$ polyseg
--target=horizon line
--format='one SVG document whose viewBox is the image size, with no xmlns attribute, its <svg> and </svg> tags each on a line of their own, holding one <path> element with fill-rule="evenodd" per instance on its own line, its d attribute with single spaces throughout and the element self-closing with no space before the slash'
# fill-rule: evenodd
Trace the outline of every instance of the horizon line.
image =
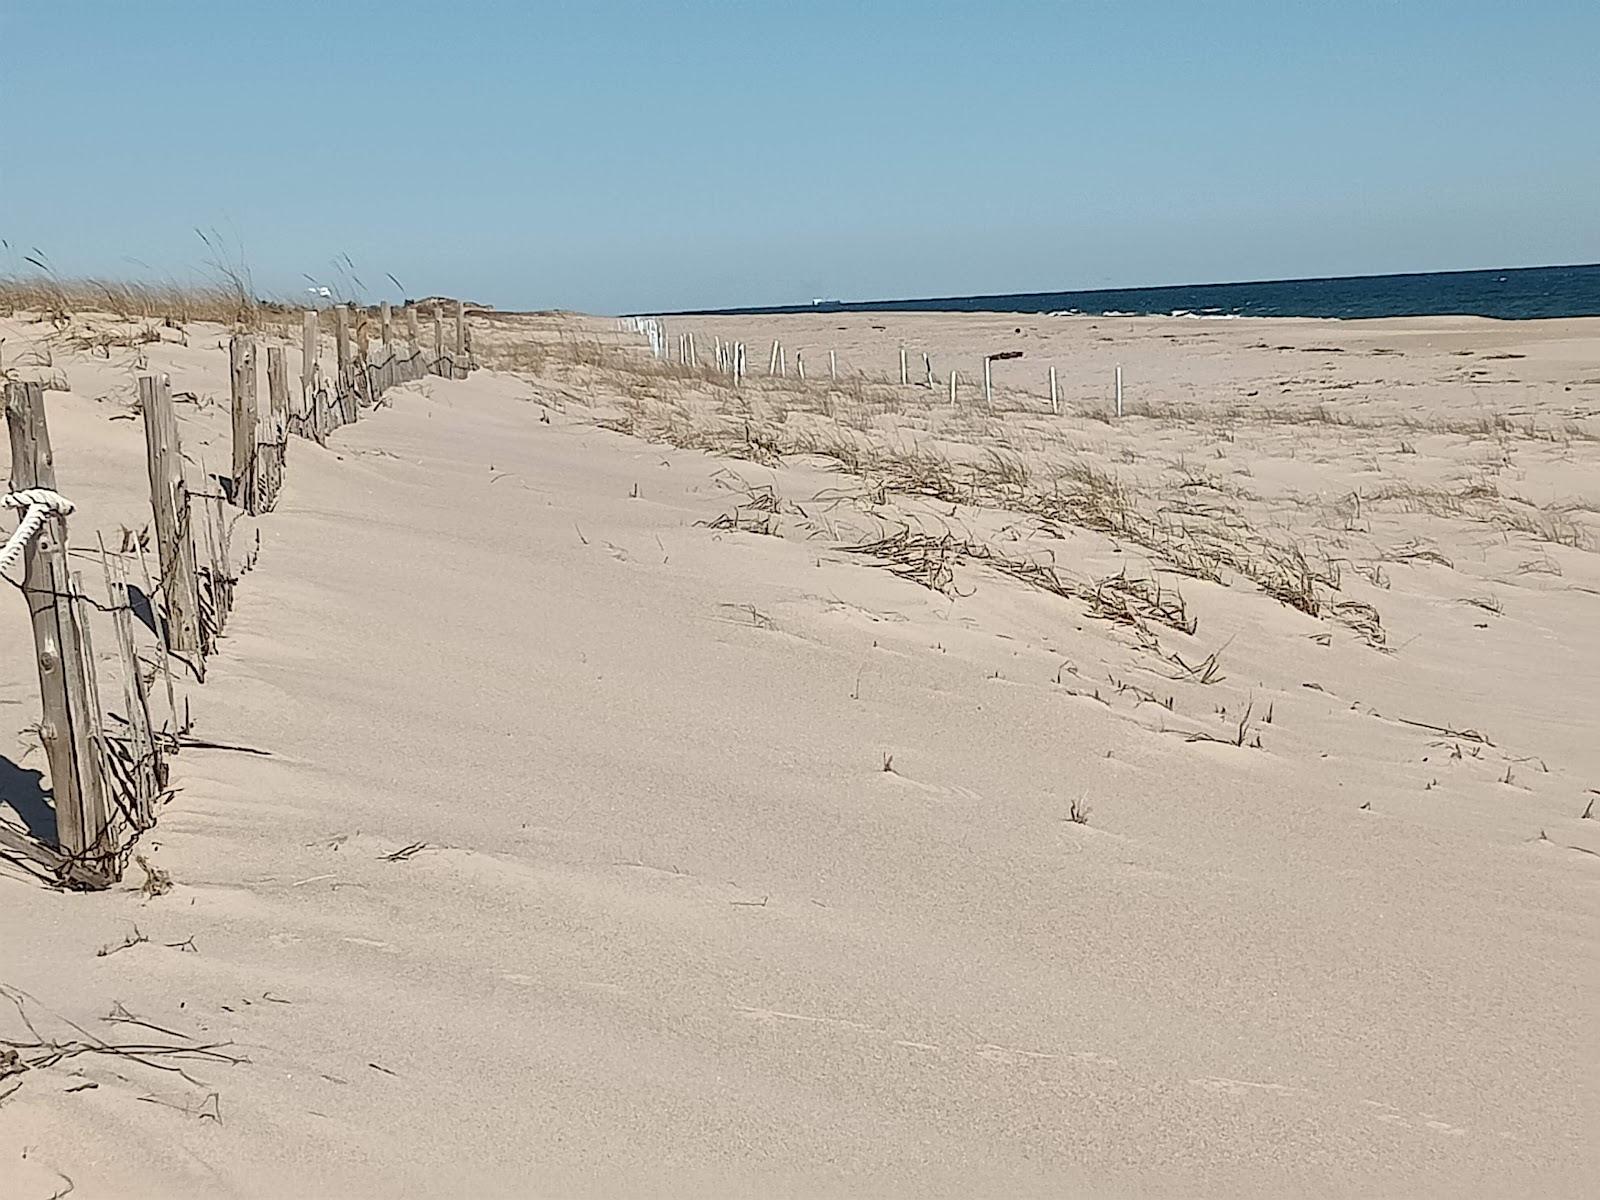
<svg viewBox="0 0 1600 1200">
<path fill-rule="evenodd" d="M 832 306 L 884 305 L 908 304 L 925 305 L 953 301 L 1001 300 L 1075 294 L 1109 294 L 1193 288 L 1247 287 L 1289 283 L 1315 283 L 1352 280 L 1385 279 L 1549 270 L 1571 270 L 1600 268 L 1600 261 L 1575 263 L 1558 263 L 1462 268 L 1444 270 L 1384 272 L 1343 275 L 1292 276 L 1260 279 L 1087 287 L 1044 290 L 860 299 L 829 298 L 821 301 L 670 310 L 631 310 L 612 314 L 619 317 L 648 316 L 668 317 L 735 315 L 786 311 L 826 311 Z"/>
</svg>

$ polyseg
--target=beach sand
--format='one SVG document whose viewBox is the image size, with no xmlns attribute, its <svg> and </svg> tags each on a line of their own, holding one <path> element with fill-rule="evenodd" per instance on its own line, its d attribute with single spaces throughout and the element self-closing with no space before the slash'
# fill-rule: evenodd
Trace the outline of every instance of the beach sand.
<svg viewBox="0 0 1600 1200">
<path fill-rule="evenodd" d="M 661 366 L 609 318 L 474 317 L 484 372 L 411 384 L 322 447 L 295 441 L 279 510 L 235 531 L 261 546 L 205 685 L 183 687 L 200 737 L 267 753 L 186 748 L 173 762 L 177 792 L 139 848 L 175 885 L 148 898 L 137 867 L 108 894 L 63 894 L 0 870 L 0 981 L 24 1000 L 0 1008 L 0 1038 L 145 1040 L 129 1015 L 249 1061 L 150 1065 L 89 1053 L 0 1079 L 0 1194 L 102 1196 L 766 1195 L 1579 1196 L 1596 1178 L 1599 821 L 1581 816 L 1600 785 L 1600 321 L 1296 321 L 811 314 L 670 320 L 710 362 L 714 337 L 744 339 L 751 376 L 737 398 L 708 370 Z M 200 324 L 105 356 L 22 316 L 0 322 L 5 368 L 71 385 L 46 393 L 61 490 L 78 502 L 73 545 L 150 520 L 133 380 L 142 369 L 171 372 L 195 486 L 227 457 L 225 331 Z M 0 761 L 18 798 L 43 768 L 26 612 L 0 589 Z M 995 403 L 981 402 L 981 355 L 1018 349 L 994 367 Z M 771 339 L 784 341 L 787 377 L 765 379 Z M 1120 364 L 1126 413 L 1108 416 Z"/>
</svg>

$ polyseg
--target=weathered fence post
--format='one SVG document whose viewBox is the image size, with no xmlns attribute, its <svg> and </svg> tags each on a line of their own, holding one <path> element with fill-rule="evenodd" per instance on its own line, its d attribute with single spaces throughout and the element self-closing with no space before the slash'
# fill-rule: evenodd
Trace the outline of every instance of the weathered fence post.
<svg viewBox="0 0 1600 1200">
<path fill-rule="evenodd" d="M 389 351 L 392 347 L 392 312 L 391 303 L 386 300 L 381 302 L 380 315 L 381 341 L 385 350 Z"/>
<path fill-rule="evenodd" d="M 79 603 L 66 565 L 67 538 L 65 516 L 51 514 L 24 550 L 24 591 L 33 629 L 42 703 L 41 737 L 49 765 L 59 847 L 68 860 L 60 866 L 65 880 L 89 887 L 107 887 L 119 874 L 115 848 L 111 842 L 99 747 L 94 744 L 93 727 L 100 714 L 92 712 L 88 675 L 94 664 L 85 662 L 80 623 L 73 608 Z M 57 488 L 41 385 L 36 382 L 13 382 L 6 384 L 5 409 L 11 446 L 12 490 Z"/>
<path fill-rule="evenodd" d="M 1052 413 L 1059 416 L 1059 401 L 1057 377 L 1057 369 L 1054 365 L 1049 370 L 1049 390 Z"/>
<path fill-rule="evenodd" d="M 907 354 L 904 346 L 900 346 L 899 352 L 900 384 L 903 386 L 908 384 L 908 375 Z"/>
<path fill-rule="evenodd" d="M 991 364 L 990 356 L 985 355 L 983 359 L 983 382 L 985 405 L 992 409 L 993 405 L 992 393 Z"/>
<path fill-rule="evenodd" d="M 836 351 L 831 349 L 829 352 L 830 374 L 830 382 L 837 382 L 837 366 Z"/>
<path fill-rule="evenodd" d="M 258 452 L 258 472 L 261 461 L 267 465 L 265 486 L 257 489 L 263 492 L 262 509 L 269 509 L 274 506 L 282 484 L 286 457 L 288 409 L 288 387 L 285 353 L 281 346 L 269 346 L 267 353 L 267 373 L 269 397 L 268 413 L 261 426 L 265 441 L 258 439 L 266 449 L 264 453 Z"/>
<path fill-rule="evenodd" d="M 457 299 L 455 311 L 455 351 L 452 374 L 454 378 L 466 356 L 465 306 L 463 301 Z"/>
<path fill-rule="evenodd" d="M 419 347 L 418 317 L 415 304 L 407 302 L 405 309 L 408 342 L 413 351 Z"/>
<path fill-rule="evenodd" d="M 257 513 L 256 476 L 258 404 L 254 339 L 243 335 L 236 335 L 230 339 L 230 367 L 232 410 L 232 439 L 233 503 L 253 516 Z"/>
<path fill-rule="evenodd" d="M 137 386 L 144 419 L 148 471 L 160 569 L 160 589 L 166 620 L 165 642 L 170 650 L 193 656 L 191 664 L 199 678 L 204 678 L 202 637 L 188 494 L 184 478 L 182 454 L 168 376 L 140 376 Z"/>
<path fill-rule="evenodd" d="M 306 311 L 303 318 L 302 357 L 302 411 L 308 413 L 312 412 L 315 367 L 317 362 L 319 334 L 317 313 L 313 311 Z"/>
<path fill-rule="evenodd" d="M 1115 400 L 1116 416 L 1120 419 L 1123 415 L 1123 385 L 1122 368 L 1119 364 L 1115 369 Z"/>
<path fill-rule="evenodd" d="M 339 369 L 338 390 L 344 390 L 349 383 L 350 375 L 350 309 L 343 304 L 339 304 L 333 308 L 333 362 Z"/>
<path fill-rule="evenodd" d="M 432 307 L 434 351 L 434 374 L 440 374 L 439 367 L 443 357 L 443 327 L 441 306 L 436 300 Z"/>
</svg>

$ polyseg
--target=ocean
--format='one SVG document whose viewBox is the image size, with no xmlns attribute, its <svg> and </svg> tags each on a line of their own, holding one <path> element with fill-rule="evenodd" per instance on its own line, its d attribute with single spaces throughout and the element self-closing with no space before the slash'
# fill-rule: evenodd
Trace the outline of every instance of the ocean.
<svg viewBox="0 0 1600 1200">
<path fill-rule="evenodd" d="M 1510 320 L 1600 315 L 1600 264 L 1094 290 L 871 301 L 822 300 L 807 304 L 703 311 L 698 315 L 894 311 L 1064 313 L 1099 315 L 1175 315 L 1201 317 L 1264 316 L 1356 319 L 1433 315 L 1471 315 Z"/>
</svg>

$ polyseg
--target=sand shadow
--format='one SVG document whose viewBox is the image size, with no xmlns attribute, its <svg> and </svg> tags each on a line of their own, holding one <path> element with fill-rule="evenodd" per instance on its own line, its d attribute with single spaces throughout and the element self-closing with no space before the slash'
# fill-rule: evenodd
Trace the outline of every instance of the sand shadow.
<svg viewBox="0 0 1600 1200">
<path fill-rule="evenodd" d="M 20 819 L 23 825 L 33 837 L 51 846 L 58 844 L 57 821 L 51 793 L 42 787 L 43 772 L 24 768 L 0 754 L 0 806 L 10 808 Z"/>
<path fill-rule="evenodd" d="M 139 586 L 129 583 L 128 588 L 129 606 L 134 617 L 146 627 L 150 632 L 158 637 L 162 637 L 162 630 L 158 628 L 156 616 L 151 599 Z"/>
</svg>

